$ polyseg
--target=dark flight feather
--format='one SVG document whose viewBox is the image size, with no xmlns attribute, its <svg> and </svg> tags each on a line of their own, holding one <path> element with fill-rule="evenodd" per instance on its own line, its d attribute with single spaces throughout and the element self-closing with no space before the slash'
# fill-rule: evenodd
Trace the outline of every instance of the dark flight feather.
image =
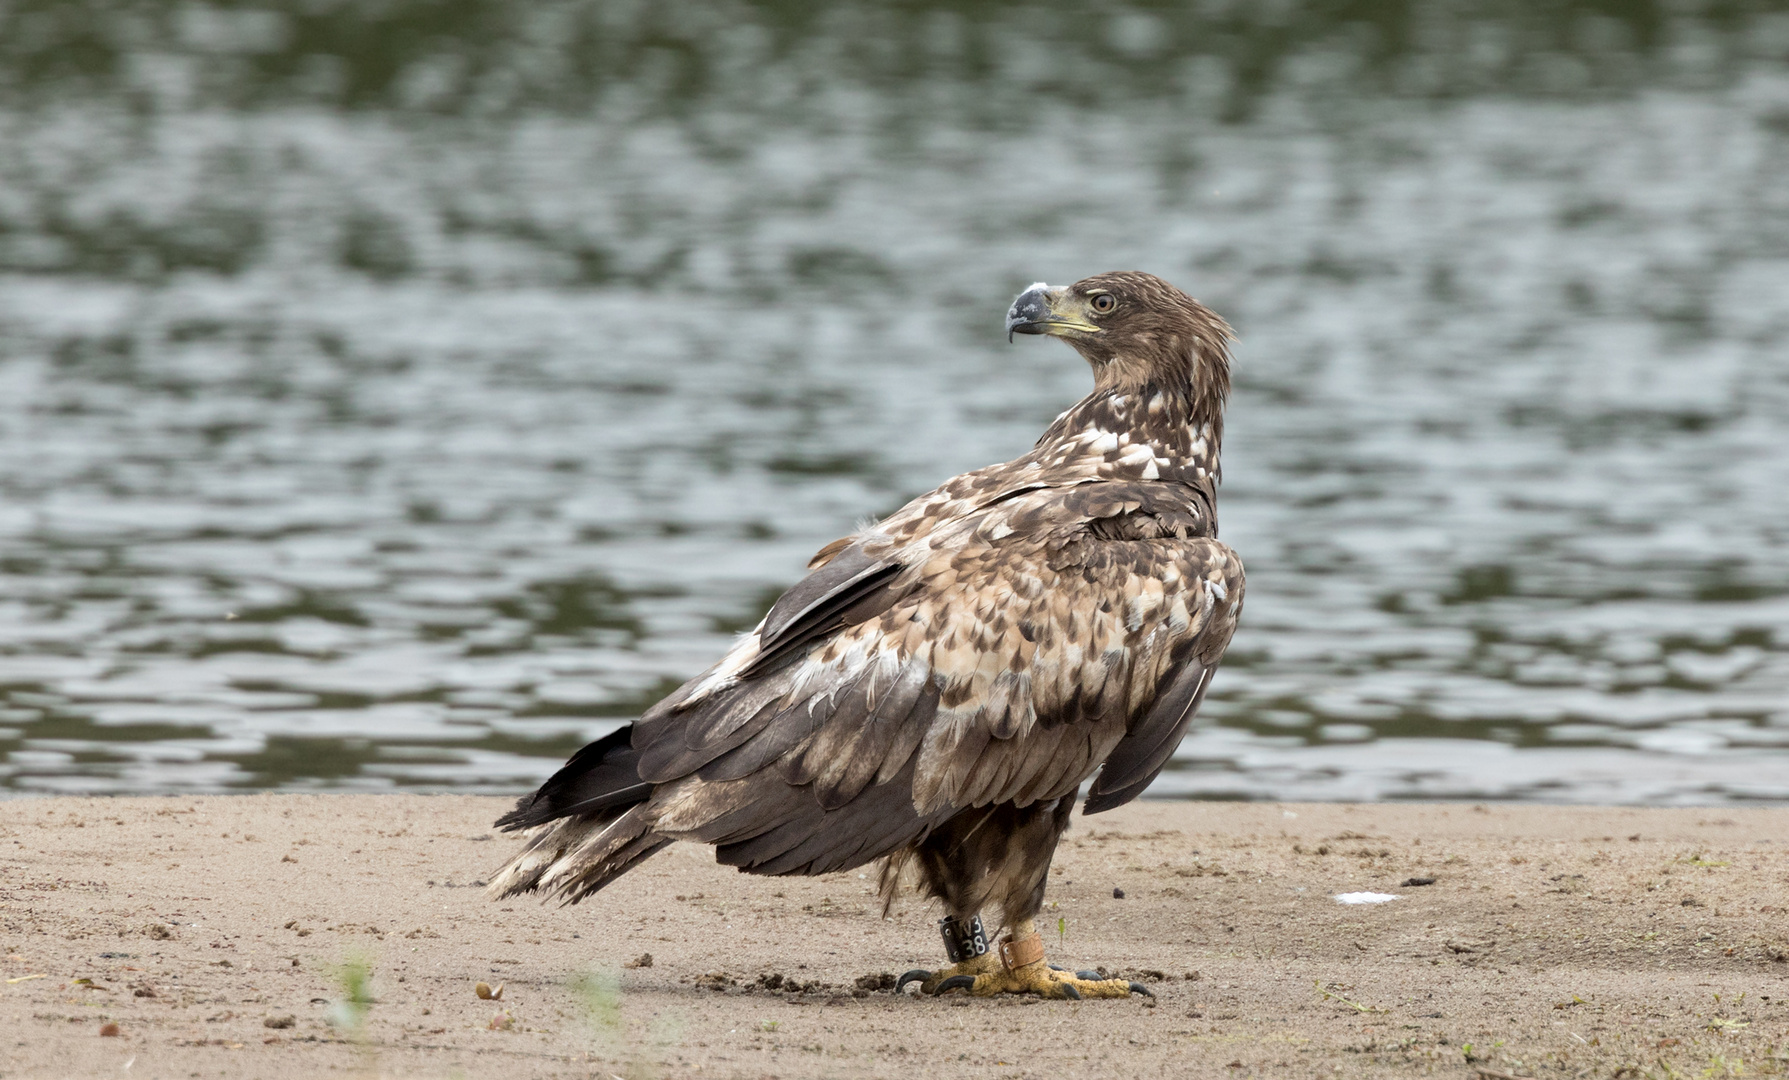
<svg viewBox="0 0 1789 1080">
<path fill-rule="evenodd" d="M 1183 667 L 1168 690 L 1159 698 L 1144 719 L 1131 730 L 1105 760 L 1084 804 L 1084 813 L 1091 814 L 1106 811 L 1133 800 L 1154 780 L 1179 744 L 1209 686 L 1212 670 L 1193 661 Z"/>
<path fill-rule="evenodd" d="M 897 594 L 886 587 L 901 569 L 898 564 L 868 558 L 861 545 L 852 545 L 839 553 L 780 597 L 767 614 L 758 633 L 759 649 L 757 657 L 740 673 L 743 679 L 765 670 L 810 642 L 841 626 L 871 617 L 892 603 Z"/>
<path fill-rule="evenodd" d="M 516 808 L 498 819 L 496 827 L 506 830 L 529 828 L 563 817 L 594 814 L 613 808 L 644 801 L 653 785 L 640 779 L 637 770 L 638 755 L 630 744 L 631 726 L 622 728 L 582 748 L 535 792 L 521 801 Z"/>
<path fill-rule="evenodd" d="M 874 786 L 840 810 L 826 811 L 811 802 L 804 812 L 748 839 L 718 847 L 717 858 L 721 863 L 762 874 L 822 874 L 863 864 L 923 835 L 929 826 L 949 814 L 919 815 L 911 800 L 911 779 L 905 771 L 888 784 Z"/>
</svg>

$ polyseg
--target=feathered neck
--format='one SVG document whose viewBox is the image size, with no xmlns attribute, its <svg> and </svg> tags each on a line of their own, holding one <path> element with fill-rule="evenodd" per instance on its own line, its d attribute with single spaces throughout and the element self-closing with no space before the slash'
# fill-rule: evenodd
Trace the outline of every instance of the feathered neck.
<svg viewBox="0 0 1789 1080">
<path fill-rule="evenodd" d="M 1221 477 L 1222 401 L 1219 397 L 1215 410 L 1192 394 L 1190 385 L 1177 381 L 1173 383 L 1146 382 L 1136 385 L 1099 388 L 1058 417 L 1039 439 L 1032 454 L 1045 463 L 1086 465 L 1090 460 L 1098 464 L 1100 473 L 1114 479 L 1175 480 L 1215 485 Z"/>
</svg>

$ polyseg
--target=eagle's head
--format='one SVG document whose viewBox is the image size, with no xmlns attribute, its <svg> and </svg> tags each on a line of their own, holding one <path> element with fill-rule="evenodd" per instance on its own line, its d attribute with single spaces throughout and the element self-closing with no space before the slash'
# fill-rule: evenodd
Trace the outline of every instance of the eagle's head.
<svg viewBox="0 0 1789 1080">
<path fill-rule="evenodd" d="M 1016 298 L 1005 317 L 1008 333 L 1046 334 L 1066 340 L 1091 363 L 1100 389 L 1113 390 L 1151 386 L 1181 392 L 1195 413 L 1221 409 L 1229 388 L 1229 343 L 1234 334 L 1221 317 L 1166 281 L 1141 271 L 1120 271 L 1093 276 L 1067 286 L 1032 285 Z"/>
</svg>

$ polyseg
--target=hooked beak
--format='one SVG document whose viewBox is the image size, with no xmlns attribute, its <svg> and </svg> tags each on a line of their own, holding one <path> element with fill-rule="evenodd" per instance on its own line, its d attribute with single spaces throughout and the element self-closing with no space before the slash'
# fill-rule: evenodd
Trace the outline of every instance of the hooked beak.
<svg viewBox="0 0 1789 1080">
<path fill-rule="evenodd" d="M 1101 330 L 1073 308 L 1078 305 L 1066 286 L 1051 287 L 1039 281 L 1030 286 L 1015 299 L 1005 318 L 1010 342 L 1016 333 L 1070 337 L 1081 334 L 1097 334 Z"/>
</svg>

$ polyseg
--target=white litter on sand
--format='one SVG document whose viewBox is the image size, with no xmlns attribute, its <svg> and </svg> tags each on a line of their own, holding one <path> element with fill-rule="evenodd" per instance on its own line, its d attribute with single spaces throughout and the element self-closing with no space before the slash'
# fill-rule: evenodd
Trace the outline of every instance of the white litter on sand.
<svg viewBox="0 0 1789 1080">
<path fill-rule="evenodd" d="M 1355 892 L 1351 893 L 1336 894 L 1334 898 L 1339 904 L 1380 904 L 1403 898 L 1397 895 L 1371 892 Z"/>
</svg>

